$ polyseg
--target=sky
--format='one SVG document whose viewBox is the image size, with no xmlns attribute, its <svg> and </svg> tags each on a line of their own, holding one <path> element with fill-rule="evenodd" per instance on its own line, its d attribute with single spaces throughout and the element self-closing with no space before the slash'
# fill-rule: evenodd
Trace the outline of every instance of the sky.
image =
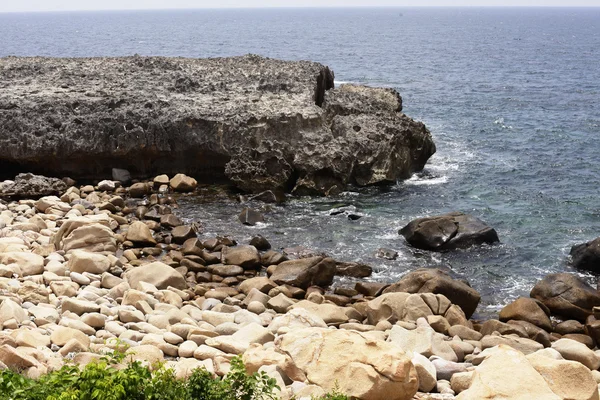
<svg viewBox="0 0 600 400">
<path fill-rule="evenodd" d="M 43 11 L 101 10 L 146 9 L 198 8 L 269 7 L 327 7 L 396 6 L 400 7 L 405 6 L 570 6 L 600 6 L 600 0 L 365 0 L 213 0 L 17 0 L 0 0 L 0 12 Z"/>
</svg>

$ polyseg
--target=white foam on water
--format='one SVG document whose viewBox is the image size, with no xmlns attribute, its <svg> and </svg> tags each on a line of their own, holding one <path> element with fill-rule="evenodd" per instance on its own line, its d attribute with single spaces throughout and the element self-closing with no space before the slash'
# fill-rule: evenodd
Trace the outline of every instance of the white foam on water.
<svg viewBox="0 0 600 400">
<path fill-rule="evenodd" d="M 442 184 L 448 182 L 448 177 L 444 176 L 432 178 L 425 177 L 425 178 L 420 177 L 417 175 L 413 175 L 412 177 L 405 181 L 404 182 L 405 184 L 410 185 L 433 185 Z"/>
</svg>

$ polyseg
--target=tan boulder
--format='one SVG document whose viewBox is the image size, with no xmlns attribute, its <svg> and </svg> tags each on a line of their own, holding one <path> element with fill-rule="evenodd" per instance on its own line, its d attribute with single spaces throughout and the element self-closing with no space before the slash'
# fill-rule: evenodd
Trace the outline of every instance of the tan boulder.
<svg viewBox="0 0 600 400">
<path fill-rule="evenodd" d="M 331 391 L 337 386 L 340 391 L 349 396 L 365 400 L 409 400 L 417 393 L 419 383 L 416 370 L 409 358 L 402 350 L 384 341 L 369 339 L 362 334 L 354 331 L 325 329 L 321 328 L 307 328 L 290 332 L 277 338 L 275 344 L 277 349 L 288 354 L 296 365 L 306 374 L 308 382 L 320 386 L 327 391 Z"/>
<path fill-rule="evenodd" d="M 402 350 L 420 354 L 428 358 L 432 356 L 437 356 L 445 360 L 454 362 L 458 361 L 457 355 L 447 341 L 444 340 L 444 336 L 434 331 L 432 328 L 424 326 L 418 326 L 413 330 L 408 330 L 398 325 L 394 325 L 391 330 L 387 341 L 401 348 Z"/>
<path fill-rule="evenodd" d="M 323 286 L 321 287 L 329 286 L 332 282 L 335 274 L 336 264 L 334 260 L 330 258 L 316 257 L 311 257 L 294 260 L 284 261 L 276 266 L 271 278 L 275 282 L 281 285 L 286 284 L 304 289 L 307 289 L 310 285 Z"/>
<path fill-rule="evenodd" d="M 164 353 L 160 349 L 155 346 L 151 345 L 142 345 L 131 348 L 127 352 L 127 361 L 139 361 L 149 366 L 154 366 L 159 363 L 164 361 Z"/>
<path fill-rule="evenodd" d="M 506 336 L 500 335 L 495 333 L 495 334 L 483 337 L 481 340 L 482 349 L 486 349 L 495 347 L 501 344 L 508 346 L 526 355 L 533 353 L 544 348 L 543 345 L 531 339 L 518 337 L 514 335 Z"/>
<path fill-rule="evenodd" d="M 68 297 L 72 297 L 76 295 L 79 288 L 79 286 L 76 282 L 68 281 L 54 281 L 50 283 L 50 288 L 53 293 L 58 297 L 64 296 Z"/>
<path fill-rule="evenodd" d="M 15 264 L 19 265 L 22 276 L 38 275 L 43 273 L 44 269 L 44 258 L 37 254 L 26 252 L 8 252 L 4 253 L 0 253 L 0 264 L 6 264 L 4 265 Z"/>
<path fill-rule="evenodd" d="M 275 288 L 278 285 L 270 279 L 266 277 L 256 277 L 247 279 L 240 283 L 239 288 L 240 291 L 245 294 L 248 295 L 252 289 L 256 289 L 263 293 L 268 294 L 271 289 Z"/>
<path fill-rule="evenodd" d="M 43 285 L 39 285 L 31 281 L 26 281 L 22 283 L 22 284 L 17 293 L 23 302 L 30 302 L 36 305 L 42 303 L 49 303 L 49 292 L 47 288 Z"/>
<path fill-rule="evenodd" d="M 184 192 L 189 192 L 194 190 L 197 186 L 197 182 L 195 179 L 188 176 L 180 173 L 175 175 L 174 177 L 170 179 L 170 184 L 171 188 L 175 191 Z"/>
<path fill-rule="evenodd" d="M 61 326 L 57 326 L 52 333 L 50 337 L 52 343 L 58 346 L 63 346 L 72 339 L 77 339 L 85 348 L 89 348 L 90 342 L 90 338 L 84 333 L 79 330 L 67 327 Z"/>
<path fill-rule="evenodd" d="M 568 360 L 577 361 L 581 363 L 591 370 L 597 370 L 600 366 L 600 360 L 599 356 L 585 345 L 572 339 L 564 339 L 564 338 L 552 343 L 552 348 L 560 353 L 562 357 Z"/>
<path fill-rule="evenodd" d="M 65 298 L 62 303 L 62 312 L 69 311 L 74 313 L 80 316 L 84 314 L 91 313 L 100 312 L 100 306 L 93 302 L 79 299 L 75 298 Z"/>
<path fill-rule="evenodd" d="M 110 269 L 111 263 L 108 257 L 101 254 L 88 252 L 83 250 L 73 250 L 70 254 L 69 260 L 66 267 L 72 272 L 82 273 L 86 272 L 94 274 L 102 274 L 106 272 Z"/>
<path fill-rule="evenodd" d="M 50 337 L 41 333 L 37 330 L 21 328 L 12 332 L 11 335 L 15 340 L 17 346 L 29 347 L 33 348 L 44 347 L 50 347 Z"/>
<path fill-rule="evenodd" d="M 431 392 L 436 387 L 437 383 L 437 375 L 435 367 L 428 358 L 418 353 L 414 353 L 411 361 L 415 367 L 419 380 L 419 391 L 427 393 Z"/>
<path fill-rule="evenodd" d="M 59 230 L 53 237 L 52 241 L 56 249 L 68 251 L 79 249 L 95 253 L 114 254 L 117 249 L 117 243 L 113 232 L 110 227 L 110 216 L 103 214 L 98 215 L 72 218 L 64 221 Z"/>
<path fill-rule="evenodd" d="M 145 223 L 140 221 L 136 221 L 131 224 L 126 234 L 126 239 L 137 244 L 146 245 L 155 245 L 156 241 L 154 238 L 150 229 Z"/>
<path fill-rule="evenodd" d="M 301 308 L 305 309 L 310 313 L 320 318 L 327 324 L 334 324 L 332 325 L 348 322 L 349 318 L 342 307 L 340 307 L 334 304 L 325 303 L 321 304 L 317 304 L 307 300 L 303 300 L 291 306 L 290 309 L 296 309 Z"/>
<path fill-rule="evenodd" d="M 599 400 L 598 386 L 590 370 L 580 363 L 574 361 L 558 360 L 536 353 L 527 356 L 528 361 L 535 369 L 546 381 L 552 391 L 563 399 L 574 400 Z"/>
<path fill-rule="evenodd" d="M 281 328 L 294 329 L 314 327 L 326 328 L 328 326 L 323 319 L 317 315 L 304 308 L 295 308 L 282 315 L 274 318 L 269 325 L 268 328 L 272 333 L 277 333 Z"/>
<path fill-rule="evenodd" d="M 160 290 L 166 289 L 170 286 L 182 290 L 188 287 L 183 276 L 175 269 L 161 262 L 157 261 L 134 268 L 126 272 L 125 277 L 126 280 L 133 289 L 140 289 L 140 282 L 146 282 L 151 284 Z"/>
<path fill-rule="evenodd" d="M 552 324 L 550 318 L 549 319 L 550 312 L 546 306 L 538 300 L 521 297 L 504 307 L 501 311 L 499 315 L 500 320 L 506 322 L 512 320 L 520 320 L 529 322 L 547 331 L 552 331 Z"/>
<path fill-rule="evenodd" d="M 261 344 L 255 343 L 257 344 L 251 344 L 244 354 L 242 358 L 247 371 L 250 374 L 257 372 L 264 365 L 276 366 L 284 372 L 291 380 L 303 382 L 306 380 L 306 376 L 303 371 L 299 369 L 288 354 L 280 351 L 273 347 L 264 348 Z"/>
<path fill-rule="evenodd" d="M 386 320 L 393 324 L 399 321 L 415 321 L 420 317 L 426 318 L 434 314 L 424 299 L 424 294 L 412 294 L 400 292 L 395 292 L 382 295 L 368 302 L 366 308 L 367 317 L 369 324 L 376 325 L 381 321 Z M 446 299 L 448 305 L 451 304 Z"/>
<path fill-rule="evenodd" d="M 0 363 L 2 363 L 12 370 L 21 371 L 28 368 L 32 367 L 36 367 L 41 365 L 35 358 L 18 351 L 17 349 L 5 344 L 0 346 Z"/>
<path fill-rule="evenodd" d="M 257 323 L 251 323 L 246 325 L 245 325 L 236 332 L 232 334 L 232 338 L 241 341 L 246 342 L 250 344 L 255 343 L 264 344 L 270 342 L 274 340 L 274 336 L 268 329 Z"/>
<path fill-rule="evenodd" d="M 5 298 L 0 305 L 0 326 L 6 322 L 10 320 L 14 320 L 20 323 L 27 319 L 27 312 L 18 304 L 14 301 L 8 298 Z"/>
<path fill-rule="evenodd" d="M 249 269 L 256 268 L 261 266 L 261 261 L 260 256 L 256 247 L 248 245 L 242 245 L 244 246 L 228 247 L 223 247 L 222 252 L 222 263 L 226 265 L 238 265 L 245 269 Z"/>
<path fill-rule="evenodd" d="M 456 400 L 472 400 L 493 399 L 516 400 L 529 400 L 533 399 L 546 400 L 562 400 L 550 388 L 545 380 L 531 365 L 522 353 L 507 346 L 501 345 L 488 353 L 487 357 L 476 369 L 470 387 L 457 396 Z"/>
</svg>

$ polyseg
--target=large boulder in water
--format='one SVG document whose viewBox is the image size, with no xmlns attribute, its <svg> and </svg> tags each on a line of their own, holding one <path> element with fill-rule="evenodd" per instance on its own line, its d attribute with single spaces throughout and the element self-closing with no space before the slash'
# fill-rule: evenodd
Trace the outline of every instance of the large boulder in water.
<svg viewBox="0 0 600 400">
<path fill-rule="evenodd" d="M 470 215 L 459 212 L 454 212 L 445 215 L 421 218 L 412 221 L 398 232 L 404 236 L 408 243 L 417 248 L 426 250 L 439 251 L 450 250 L 460 248 L 466 248 L 474 245 L 486 243 L 494 243 L 499 241 L 496 231 L 477 218 Z"/>
<path fill-rule="evenodd" d="M 476 309 L 481 298 L 480 294 L 465 281 L 454 279 L 447 273 L 438 269 L 433 269 L 423 268 L 409 273 L 396 283 L 391 285 L 382 292 L 385 293 L 403 292 L 410 293 L 428 293 L 441 294 L 445 296 L 454 304 L 460 306 L 467 318 L 470 318 Z"/>
<path fill-rule="evenodd" d="M 186 173 L 205 183 L 226 178 L 244 191 L 259 193 L 267 190 L 294 191 L 299 194 L 326 194 L 339 192 L 351 184 L 363 185 L 392 184 L 421 169 L 436 150 L 427 127 L 403 114 L 400 97 L 395 90 L 347 85 L 334 90 L 334 73 L 325 65 L 304 61 L 281 61 L 249 55 L 244 57 L 197 59 L 151 57 L 95 58 L 31 58 L 9 57 L 0 59 L 0 86 L 10 88 L 0 93 L 0 169 L 22 169 L 77 177 L 107 179 L 113 168 L 126 168 L 134 176 L 152 176 L 158 173 Z"/>
<path fill-rule="evenodd" d="M 583 269 L 596 272 L 600 272 L 600 238 L 597 238 L 589 242 L 573 246 L 571 249 L 570 254 L 572 258 L 572 262 L 574 267 L 579 269 Z"/>
<path fill-rule="evenodd" d="M 558 315 L 568 319 L 575 319 L 583 322 L 591 314 L 594 306 L 600 306 L 600 294 L 585 282 L 575 275 L 566 273 L 558 273 L 556 274 L 551 274 L 545 277 L 535 285 L 530 294 L 531 297 L 540 301 L 550 310 L 552 314 Z"/>
</svg>

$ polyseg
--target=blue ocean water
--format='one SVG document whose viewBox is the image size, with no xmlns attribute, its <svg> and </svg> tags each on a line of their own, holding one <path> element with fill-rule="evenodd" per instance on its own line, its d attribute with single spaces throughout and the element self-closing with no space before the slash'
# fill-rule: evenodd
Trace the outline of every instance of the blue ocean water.
<svg viewBox="0 0 600 400">
<path fill-rule="evenodd" d="M 242 242 L 256 232 L 265 235 L 277 248 L 300 245 L 324 251 L 343 260 L 368 262 L 376 268 L 375 280 L 392 281 L 417 266 L 445 266 L 466 277 L 483 296 L 480 314 L 489 314 L 516 297 L 527 294 L 536 281 L 549 272 L 572 271 L 567 258 L 570 245 L 600 237 L 600 8 L 376 8 L 368 9 L 310 9 L 147 11 L 70 13 L 0 14 L 0 55 L 83 56 L 150 55 L 197 57 L 229 56 L 250 53 L 291 60 L 308 59 L 328 64 L 336 72 L 336 81 L 395 87 L 403 94 L 405 113 L 428 124 L 439 150 L 422 173 L 389 189 L 364 189 L 328 199 L 293 199 L 285 205 L 273 207 L 267 214 L 267 224 L 254 228 L 241 227 L 235 218 L 241 206 L 233 200 L 205 201 L 191 199 L 182 201 L 182 215 L 203 223 L 207 235 L 230 233 Z M 461 209 L 480 217 L 498 230 L 502 245 L 441 254 L 413 251 L 396 232 L 412 218 Z M 331 208 L 341 204 L 352 205 L 365 216 L 356 222 L 328 214 Z M 395 248 L 401 255 L 396 261 L 378 260 L 374 255 L 378 247 Z M 582 274 L 595 284 L 595 276 Z"/>
</svg>

